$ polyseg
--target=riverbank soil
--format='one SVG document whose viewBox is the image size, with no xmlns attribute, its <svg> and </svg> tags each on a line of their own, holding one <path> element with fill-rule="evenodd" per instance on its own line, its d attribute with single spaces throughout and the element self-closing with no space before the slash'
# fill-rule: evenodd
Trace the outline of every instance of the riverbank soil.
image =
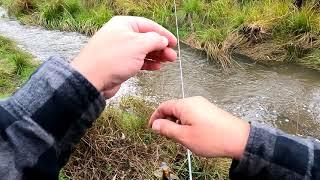
<svg viewBox="0 0 320 180">
<path fill-rule="evenodd" d="M 296 62 L 315 69 L 320 69 L 318 48 L 320 47 L 319 43 L 320 29 L 320 10 L 318 1 L 314 0 L 306 1 L 298 6 L 297 3 L 290 0 L 262 0 L 258 1 L 248 0 L 218 0 L 214 1 L 196 0 L 188 0 L 178 1 L 178 17 L 182 40 L 191 46 L 205 51 L 211 59 L 219 63 L 223 68 L 227 69 L 234 66 L 233 60 L 231 55 L 234 53 L 239 53 L 247 56 L 253 60 L 268 64 L 279 63 L 289 63 Z M 143 16 L 154 20 L 173 32 L 175 29 L 173 3 L 171 0 L 153 0 L 149 1 L 145 0 L 117 0 L 113 1 L 105 0 L 100 1 L 82 0 L 52 0 L 48 1 L 34 0 L 1 0 L 2 4 L 6 6 L 11 14 L 16 16 L 22 22 L 27 24 L 40 25 L 50 29 L 56 29 L 81 32 L 87 35 L 91 35 L 95 32 L 108 20 L 115 15 L 130 15 Z"/>
</svg>

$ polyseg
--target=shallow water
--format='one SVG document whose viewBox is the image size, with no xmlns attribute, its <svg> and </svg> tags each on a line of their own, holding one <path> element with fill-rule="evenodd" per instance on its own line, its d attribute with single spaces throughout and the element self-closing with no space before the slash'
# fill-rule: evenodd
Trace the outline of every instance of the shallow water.
<svg viewBox="0 0 320 180">
<path fill-rule="evenodd" d="M 185 86 L 186 96 L 203 96 L 231 113 L 249 121 L 255 121 L 271 125 L 292 133 L 311 136 L 320 137 L 319 125 L 320 115 L 320 73 L 300 66 L 292 65 L 286 65 L 275 67 L 267 67 L 252 63 L 242 58 L 238 59 L 241 67 L 228 76 L 215 65 L 211 63 L 200 53 L 187 47 L 182 47 Z M 35 27 L 25 26 L 12 19 L 5 18 L 3 9 L 0 9 L 0 34 L 15 40 L 22 48 L 30 52 L 39 60 L 44 61 L 52 55 L 59 54 L 71 59 L 77 54 L 83 45 L 87 42 L 88 38 L 77 33 L 71 33 L 56 31 L 50 31 Z M 143 73 L 125 83 L 118 94 L 118 97 L 129 94 L 141 95 L 146 98 L 160 102 L 167 99 L 181 97 L 179 70 L 178 61 L 176 63 L 165 65 L 161 72 Z"/>
</svg>

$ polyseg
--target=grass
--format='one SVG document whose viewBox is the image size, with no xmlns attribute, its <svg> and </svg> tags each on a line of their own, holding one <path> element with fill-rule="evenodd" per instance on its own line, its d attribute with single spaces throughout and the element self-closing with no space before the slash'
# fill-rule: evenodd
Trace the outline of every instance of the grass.
<svg viewBox="0 0 320 180">
<path fill-rule="evenodd" d="M 203 0 L 177 0 L 178 4 L 178 15 L 181 37 L 184 42 L 196 48 L 204 50 L 212 60 L 216 61 L 226 69 L 233 67 L 232 58 L 233 53 L 240 53 L 248 56 L 254 60 L 259 61 L 265 61 L 265 63 L 276 62 L 298 62 L 298 57 L 287 48 L 289 43 L 298 50 L 303 49 L 302 58 L 310 56 L 309 52 L 319 47 L 319 43 L 311 43 L 306 41 L 304 45 L 299 42 L 299 37 L 312 34 L 314 41 L 318 41 L 320 34 L 320 10 L 319 3 L 315 0 L 307 1 L 301 9 L 297 9 L 294 5 L 292 0 L 262 0 L 258 1 L 252 0 L 217 0 L 213 1 Z M 70 31 L 77 31 L 87 35 L 91 35 L 95 32 L 107 21 L 114 15 L 129 15 L 144 16 L 154 20 L 175 33 L 173 4 L 173 0 L 117 0 L 113 1 L 107 0 L 101 0 L 97 1 L 89 0 L 50 0 L 46 1 L 42 0 L 0 0 L 8 8 L 10 13 L 18 17 L 22 22 L 30 24 L 40 25 L 50 29 L 58 29 Z M 320 68 L 316 63 L 313 67 Z M 262 50 L 262 53 L 255 53 Z"/>
<path fill-rule="evenodd" d="M 135 97 L 126 97 L 121 100 L 119 107 L 110 107 L 105 110 L 94 126 L 85 136 L 82 140 L 65 169 L 63 177 L 66 179 L 111 179 L 114 177 L 126 179 L 156 179 L 154 173 L 159 167 L 161 162 L 166 162 L 181 179 L 187 179 L 188 175 L 186 157 L 186 150 L 179 145 L 169 140 L 154 134 L 147 126 L 147 121 L 150 115 L 153 111 L 154 104 L 147 102 Z M 214 179 L 221 180 L 228 179 L 228 169 L 230 165 L 230 160 L 226 159 L 209 159 L 194 157 L 193 161 L 194 179 Z"/>
<path fill-rule="evenodd" d="M 320 66 L 320 49 L 316 49 L 318 50 L 315 50 L 310 53 L 309 54 L 309 55 L 301 59 L 300 58 L 300 63 L 314 68 L 315 69 Z"/>
<path fill-rule="evenodd" d="M 0 93 L 0 99 L 8 96 L 11 94 L 25 82 L 33 71 L 34 71 L 37 65 L 36 63 L 32 61 L 32 56 L 25 52 L 19 49 L 14 42 L 4 37 L 0 36 Z"/>
</svg>

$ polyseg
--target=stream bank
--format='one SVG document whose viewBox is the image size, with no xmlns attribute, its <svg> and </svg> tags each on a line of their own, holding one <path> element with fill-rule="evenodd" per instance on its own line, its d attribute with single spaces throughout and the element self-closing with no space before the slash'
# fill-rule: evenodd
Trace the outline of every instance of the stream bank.
<svg viewBox="0 0 320 180">
<path fill-rule="evenodd" d="M 196 0 L 185 0 L 183 1 L 177 0 L 178 12 L 177 14 L 180 30 L 181 39 L 192 47 L 204 50 L 211 59 L 227 70 L 234 65 L 233 59 L 231 55 L 235 52 L 248 56 L 254 61 L 266 64 L 284 64 L 296 63 L 319 70 L 320 66 L 319 36 L 320 32 L 320 7 L 318 1 L 306 1 L 301 8 L 296 8 L 291 0 L 264 0 L 256 1 L 248 0 L 244 1 L 234 0 L 218 0 L 214 1 Z M 14 15 L 22 22 L 26 24 L 39 25 L 49 29 L 57 29 L 65 31 L 76 31 L 90 36 L 95 32 L 108 20 L 115 15 L 133 15 L 146 17 L 154 20 L 175 33 L 173 6 L 172 0 L 151 0 L 153 1 L 119 0 L 112 1 L 104 0 L 100 1 L 74 0 L 40 1 L 30 0 L 0 0 L 9 10 Z"/>
</svg>

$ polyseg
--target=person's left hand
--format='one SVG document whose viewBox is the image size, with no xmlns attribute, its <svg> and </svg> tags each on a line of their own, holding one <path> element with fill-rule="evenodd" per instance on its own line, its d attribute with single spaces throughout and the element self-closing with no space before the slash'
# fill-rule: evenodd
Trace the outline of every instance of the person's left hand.
<svg viewBox="0 0 320 180">
<path fill-rule="evenodd" d="M 176 60 L 177 56 L 176 52 L 172 49 L 176 46 L 177 40 L 173 34 L 158 24 L 145 18 L 140 17 L 116 16 L 110 20 L 107 24 L 96 33 L 89 42 L 82 50 L 80 54 L 71 62 L 71 67 L 72 66 L 89 80 L 99 91 L 103 92 L 105 97 L 109 98 L 115 95 L 124 81 L 135 75 L 141 70 L 159 70 L 163 62 Z"/>
</svg>

